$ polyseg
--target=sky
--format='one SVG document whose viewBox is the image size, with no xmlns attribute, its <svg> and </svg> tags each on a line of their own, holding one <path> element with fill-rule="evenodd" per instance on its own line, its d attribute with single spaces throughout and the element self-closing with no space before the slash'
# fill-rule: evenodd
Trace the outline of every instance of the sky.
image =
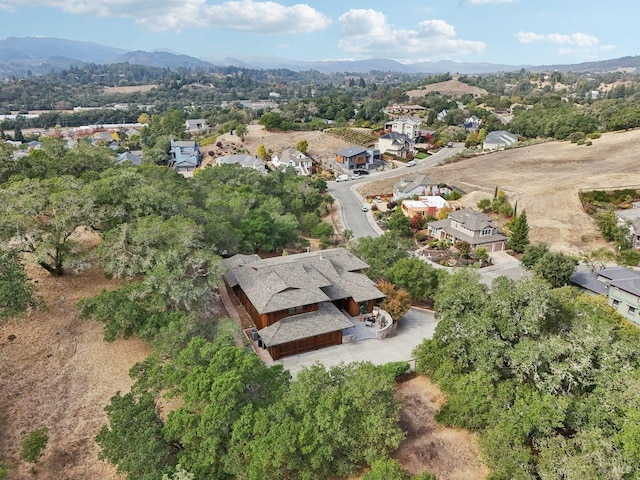
<svg viewBox="0 0 640 480">
<path fill-rule="evenodd" d="M 640 3 L 636 0 L 617 0 L 611 3 L 585 0 L 383 0 L 353 1 L 325 0 L 321 1 L 255 0 L 217 1 L 211 0 L 0 0 L 0 37 L 42 36 L 94 42 L 127 50 L 166 50 L 205 59 L 275 57 L 297 60 L 355 60 L 371 58 L 389 58 L 404 63 L 446 60 L 514 65 L 538 65 L 569 64 L 640 54 L 637 39 L 637 19 L 640 13 Z"/>
</svg>

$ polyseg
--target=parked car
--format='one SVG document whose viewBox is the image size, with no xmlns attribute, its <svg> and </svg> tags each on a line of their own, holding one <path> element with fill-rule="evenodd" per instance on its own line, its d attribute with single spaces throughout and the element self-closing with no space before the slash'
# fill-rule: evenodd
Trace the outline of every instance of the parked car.
<svg viewBox="0 0 640 480">
<path fill-rule="evenodd" d="M 453 148 L 453 142 L 448 142 L 447 147 L 449 148 Z"/>
<path fill-rule="evenodd" d="M 367 175 L 369 175 L 370 172 L 368 170 L 364 169 L 356 169 L 355 171 L 354 169 L 354 174 Z"/>
<path fill-rule="evenodd" d="M 411 167 L 416 165 L 416 161 L 412 160 L 406 163 L 407 168 L 408 167 Z"/>
<path fill-rule="evenodd" d="M 382 198 L 380 196 L 376 196 L 375 198 L 375 202 L 377 203 L 381 203 L 382 202 Z"/>
<path fill-rule="evenodd" d="M 363 175 L 359 174 L 356 174 L 351 177 L 353 181 L 354 180 L 355 180 L 363 178 Z"/>
<path fill-rule="evenodd" d="M 369 209 L 368 205 L 363 205 L 362 210 L 364 212 L 368 212 L 369 210 Z"/>
<path fill-rule="evenodd" d="M 346 174 L 341 174 L 336 178 L 336 182 L 348 181 L 350 177 Z"/>
</svg>

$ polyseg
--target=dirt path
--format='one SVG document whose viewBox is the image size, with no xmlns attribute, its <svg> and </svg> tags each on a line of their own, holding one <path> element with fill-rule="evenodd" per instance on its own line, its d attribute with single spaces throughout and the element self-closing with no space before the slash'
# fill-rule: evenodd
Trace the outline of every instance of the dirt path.
<svg viewBox="0 0 640 480">
<path fill-rule="evenodd" d="M 109 464 L 98 460 L 98 447 L 93 439 L 107 419 L 103 409 L 117 390 L 128 391 L 131 384 L 128 374 L 129 367 L 147 357 L 150 348 L 144 343 L 136 339 L 104 343 L 102 325 L 79 319 L 76 304 L 80 298 L 94 295 L 104 288 L 115 288 L 116 282 L 106 280 L 102 273 L 93 271 L 54 279 L 39 267 L 30 267 L 29 271 L 47 308 L 33 313 L 18 321 L 9 321 L 0 325 L 0 461 L 11 463 L 10 479 L 20 480 L 34 478 L 76 480 L 96 479 L 108 480 L 121 478 Z M 49 427 L 49 441 L 44 454 L 34 468 L 19 460 L 19 445 L 24 435 L 43 425 Z M 15 335 L 13 342 L 8 339 L 9 335 Z"/>
<path fill-rule="evenodd" d="M 488 476 L 489 470 L 479 459 L 479 449 L 476 436 L 468 431 L 445 427 L 437 423 L 434 416 L 444 401 L 441 391 L 425 377 L 418 377 L 399 384 L 396 396 L 403 404 L 400 423 L 402 427 L 407 433 L 407 438 L 393 456 L 411 473 L 418 474 L 426 470 L 435 475 L 438 480 L 482 480 Z"/>
</svg>

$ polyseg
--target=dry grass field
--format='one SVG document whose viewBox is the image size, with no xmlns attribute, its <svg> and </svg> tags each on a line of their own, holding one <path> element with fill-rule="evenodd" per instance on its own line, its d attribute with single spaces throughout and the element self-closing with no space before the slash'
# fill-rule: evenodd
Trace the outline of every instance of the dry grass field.
<svg viewBox="0 0 640 480">
<path fill-rule="evenodd" d="M 431 92 L 438 92 L 442 95 L 450 95 L 454 97 L 460 97 L 466 94 L 471 94 L 475 96 L 483 96 L 488 93 L 485 89 L 469 85 L 454 79 L 446 81 L 432 84 L 424 86 L 418 89 L 412 90 L 405 92 L 411 99 L 424 96 Z"/>
<path fill-rule="evenodd" d="M 609 187 L 621 187 L 640 184 L 640 156 L 637 146 L 640 141 L 640 130 L 604 134 L 589 146 L 557 141 L 482 155 L 435 167 L 426 172 L 431 179 L 457 186 L 469 193 L 459 201 L 460 205 L 473 207 L 482 198 L 491 198 L 496 186 L 505 192 L 512 204 L 518 201 L 518 211 L 526 210 L 532 243 L 545 242 L 554 250 L 576 254 L 607 245 L 590 217 L 583 211 L 578 196 L 579 190 Z M 364 194 L 378 194 L 392 191 L 393 180 L 368 184 L 359 190 Z"/>
<path fill-rule="evenodd" d="M 526 210 L 532 242 L 547 242 L 553 249 L 570 253 L 584 252 L 605 245 L 591 218 L 583 211 L 578 196 L 579 189 L 640 185 L 640 157 L 637 146 L 640 141 L 640 130 L 618 133 L 609 133 L 594 141 L 592 146 L 580 146 L 567 142 L 553 142 L 493 153 L 434 168 L 429 173 L 434 179 L 458 185 L 465 191 L 471 191 L 476 185 L 492 190 L 497 186 L 506 192 L 512 204 L 517 200 L 519 211 Z"/>
</svg>

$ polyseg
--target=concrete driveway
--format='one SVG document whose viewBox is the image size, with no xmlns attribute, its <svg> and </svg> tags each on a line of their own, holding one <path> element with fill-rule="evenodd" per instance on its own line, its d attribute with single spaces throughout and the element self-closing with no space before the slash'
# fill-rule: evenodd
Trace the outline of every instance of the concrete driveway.
<svg viewBox="0 0 640 480">
<path fill-rule="evenodd" d="M 425 339 L 432 337 L 437 323 L 434 318 L 433 312 L 417 308 L 413 308 L 400 319 L 398 330 L 392 337 L 381 340 L 373 339 L 362 340 L 354 344 L 345 344 L 287 357 L 273 363 L 280 364 L 290 371 L 293 377 L 304 368 L 319 363 L 327 367 L 335 366 L 343 362 L 347 363 L 369 361 L 375 364 L 382 364 L 395 361 L 408 361 L 413 358 L 412 353 L 413 349 Z"/>
</svg>

